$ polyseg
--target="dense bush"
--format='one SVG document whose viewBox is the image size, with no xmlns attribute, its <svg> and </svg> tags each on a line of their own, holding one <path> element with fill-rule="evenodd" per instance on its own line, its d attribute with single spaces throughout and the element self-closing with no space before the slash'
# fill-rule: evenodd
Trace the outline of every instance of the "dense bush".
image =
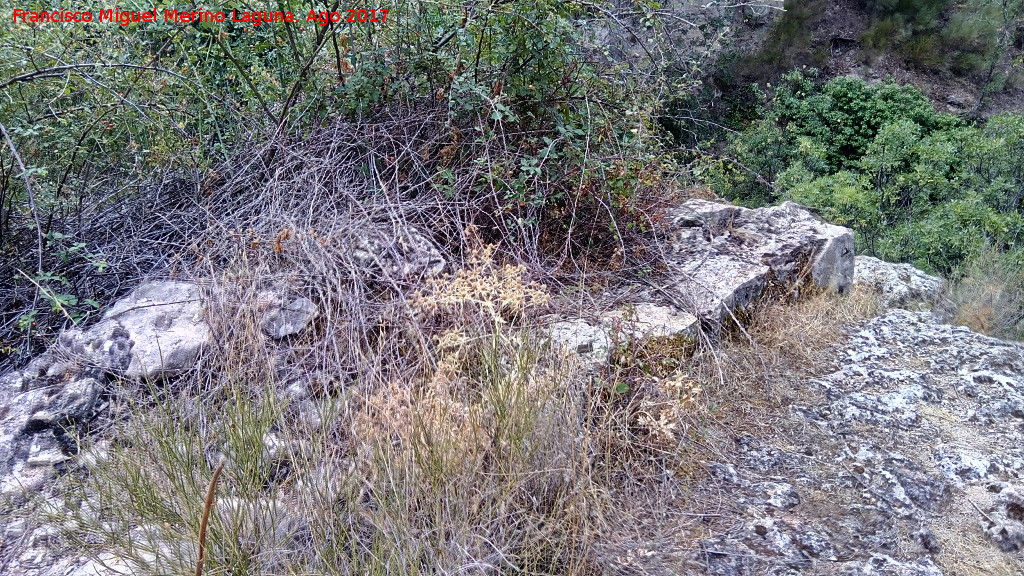
<svg viewBox="0 0 1024 576">
<path fill-rule="evenodd" d="M 110 265 L 116 259 L 81 234 L 84 224 L 115 204 L 149 197 L 143 189 L 164 188 L 170 177 L 183 180 L 176 190 L 199 190 L 198 202 L 226 185 L 234 171 L 279 174 L 294 143 L 333 132 L 342 140 L 355 132 L 366 140 L 334 142 L 334 146 L 366 151 L 352 171 L 379 193 L 399 192 L 401 199 L 436 194 L 450 202 L 475 206 L 471 215 L 490 237 L 529 252 L 542 247 L 576 259 L 588 254 L 606 257 L 627 231 L 647 227 L 644 194 L 654 190 L 668 164 L 658 151 L 658 128 L 651 118 L 665 92 L 657 3 L 640 3 L 619 14 L 610 6 L 546 0 L 476 3 L 396 1 L 380 23 L 306 22 L 309 7 L 291 7 L 297 22 L 233 23 L 230 7 L 211 5 L 203 9 L 227 12 L 229 22 L 164 22 L 161 6 L 156 23 L 12 23 L 0 30 L 0 121 L 9 137 L 0 148 L 0 273 L 17 287 L 0 302 L 0 348 L 27 353 L 32 331 L 44 338 L 63 323 L 78 321 L 96 311 L 90 303 L 108 299 L 129 280 L 160 269 Z M 394 154 L 377 154 L 373 128 L 350 130 L 352 124 L 389 130 L 396 119 L 430 127 L 429 146 L 414 147 L 415 136 Z M 595 32 L 623 28 L 628 39 L 634 28 L 650 41 L 641 55 L 627 44 L 614 62 L 607 54 L 608 39 Z M 85 1 L 76 10 L 108 9 L 104 3 Z M 138 260 L 165 263 L 165 258 L 136 254 Z M 187 248 L 165 241 L 166 253 Z M 148 10 L 152 7 L 130 4 L 121 10 Z M 35 1 L 24 10 L 40 10 L 47 4 Z"/>
<path fill-rule="evenodd" d="M 912 262 L 927 270 L 949 273 L 988 243 L 1001 251 L 1017 249 L 1024 225 L 1020 209 L 1024 193 L 1024 115 L 998 115 L 978 128 L 949 115 L 936 113 L 918 89 L 887 82 L 871 86 L 856 78 L 837 78 L 820 85 L 813 76 L 794 71 L 764 104 L 762 117 L 732 139 L 727 147 L 735 161 L 710 164 L 707 174 L 719 194 L 746 202 L 763 203 L 789 199 L 817 208 L 826 218 L 857 230 L 859 249 L 889 260 Z"/>
</svg>

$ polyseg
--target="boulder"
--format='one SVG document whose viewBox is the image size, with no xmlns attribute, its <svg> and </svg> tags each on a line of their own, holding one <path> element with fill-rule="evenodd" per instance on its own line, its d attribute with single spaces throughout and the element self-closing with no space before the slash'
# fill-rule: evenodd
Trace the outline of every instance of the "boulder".
<svg viewBox="0 0 1024 576">
<path fill-rule="evenodd" d="M 908 264 L 898 264 L 886 262 L 873 257 L 861 255 L 855 258 L 855 267 L 854 284 L 867 287 L 876 292 L 880 297 L 881 304 L 887 308 L 900 308 L 913 309 L 934 307 L 942 302 L 946 293 L 946 282 L 940 278 L 929 275 Z"/>
<path fill-rule="evenodd" d="M 854 246 L 852 230 L 822 222 L 805 208 L 792 202 L 769 208 L 749 209 L 695 198 L 672 210 L 667 259 L 670 272 L 675 281 L 668 288 L 688 312 L 715 326 L 737 309 L 751 305 L 770 289 L 786 294 L 796 294 L 806 284 L 845 294 L 852 286 L 854 271 Z"/>
<path fill-rule="evenodd" d="M 212 332 L 202 317 L 203 302 L 200 287 L 192 283 L 176 281 L 154 281 L 142 284 L 127 296 L 113 304 L 103 315 L 100 322 L 84 330 L 73 328 L 62 333 L 53 352 L 59 357 L 72 359 L 83 369 L 112 373 L 129 378 L 151 378 L 176 374 L 191 367 L 203 346 L 211 342 Z"/>
<path fill-rule="evenodd" d="M 175 281 L 156 281 L 146 283 L 140 286 L 128 296 L 115 303 L 103 316 L 104 322 L 113 322 L 123 327 L 134 344 L 128 366 L 121 371 L 121 375 L 131 378 L 151 378 L 162 375 L 173 375 L 192 367 L 201 349 L 212 340 L 212 332 L 202 317 L 203 305 L 200 286 L 192 283 Z"/>
</svg>

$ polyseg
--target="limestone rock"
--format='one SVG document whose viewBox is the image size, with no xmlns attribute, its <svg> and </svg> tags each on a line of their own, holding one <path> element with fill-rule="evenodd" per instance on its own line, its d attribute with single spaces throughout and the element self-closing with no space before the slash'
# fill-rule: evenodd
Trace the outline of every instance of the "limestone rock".
<svg viewBox="0 0 1024 576">
<path fill-rule="evenodd" d="M 261 321 L 261 326 L 264 332 L 272 338 L 279 339 L 299 333 L 315 318 L 319 311 L 313 301 L 303 296 L 281 306 L 277 306 L 266 312 Z"/>
<path fill-rule="evenodd" d="M 74 568 L 67 576 L 122 576 L 135 573 L 139 567 L 126 559 L 115 554 L 107 552 L 99 555 L 96 559 L 88 560 L 83 564 Z"/>
<path fill-rule="evenodd" d="M 1003 483 L 999 483 L 989 487 L 989 491 L 998 493 L 995 508 L 980 520 L 982 527 L 987 535 L 1005 551 L 1019 551 L 1024 549 L 1024 488 Z"/>
<path fill-rule="evenodd" d="M 699 543 L 693 559 L 708 574 L 802 574 L 939 576 L 955 573 L 958 560 L 968 560 L 986 572 L 1008 574 L 1024 573 L 1020 552 L 1024 547 L 1024 439 L 1020 427 L 1024 414 L 1024 346 L 991 338 L 942 323 L 931 311 L 910 311 L 896 308 L 858 328 L 838 357 L 838 369 L 821 377 L 790 383 L 794 399 L 786 423 L 761 438 L 749 435 L 739 437 L 732 460 L 710 464 L 712 490 L 727 490 L 732 508 L 726 513 L 742 521 Z"/>
<path fill-rule="evenodd" d="M 409 225 L 396 225 L 388 227 L 383 225 L 369 227 L 360 231 L 360 236 L 355 239 L 352 254 L 355 261 L 370 273 L 381 276 L 386 280 L 404 282 L 434 276 L 441 273 L 446 265 L 446 261 L 432 241 L 420 231 Z"/>
<path fill-rule="evenodd" d="M 944 572 L 937 567 L 930 559 L 926 558 L 915 561 L 899 561 L 887 555 L 878 554 L 866 561 L 848 563 L 845 574 L 849 576 L 944 576 Z"/>
<path fill-rule="evenodd" d="M 0 498 L 21 501 L 40 491 L 53 475 L 53 466 L 62 463 L 68 459 L 61 449 L 56 438 L 52 434 L 27 436 L 23 435 L 15 436 L 14 457 L 10 457 L 0 471 Z"/>
<path fill-rule="evenodd" d="M 613 343 L 627 339 L 668 338 L 679 336 L 696 339 L 700 322 L 695 316 L 672 308 L 651 303 L 640 303 L 625 306 L 599 316 L 596 320 L 574 319 L 555 322 L 550 327 L 549 336 L 551 340 L 569 351 L 578 354 L 585 363 L 595 364 L 607 361 Z"/>
<path fill-rule="evenodd" d="M 805 282 L 840 293 L 846 293 L 852 284 L 854 271 L 854 248 L 852 230 L 822 222 L 804 208 L 792 202 L 769 208 L 749 209 L 716 202 L 693 199 L 673 210 L 670 234 L 669 268 L 676 281 L 670 288 L 686 306 L 686 311 L 715 325 L 726 318 L 733 310 L 751 305 L 769 288 L 785 293 L 796 293 Z"/>
<path fill-rule="evenodd" d="M 151 378 L 163 375 L 173 375 L 191 367 L 202 348 L 211 341 L 212 335 L 202 316 L 203 305 L 200 286 L 192 283 L 175 281 L 156 281 L 143 284 L 126 297 L 115 303 L 103 316 L 103 324 L 112 322 L 122 327 L 134 344 L 131 349 L 131 358 L 127 367 L 120 370 L 123 376 L 134 378 Z"/>
<path fill-rule="evenodd" d="M 91 419 L 101 390 L 101 385 L 95 378 L 82 378 L 65 386 L 61 392 L 51 405 L 50 410 L 55 416 L 56 422 L 83 422 Z"/>
<path fill-rule="evenodd" d="M 26 428 L 32 417 L 46 408 L 51 401 L 45 389 L 23 390 L 20 373 L 12 373 L 0 378 L 0 492 L 7 494 L 20 492 L 23 481 L 16 477 L 9 477 L 15 467 L 21 467 L 31 454 L 32 436 Z M 52 424 L 52 416 L 42 427 Z"/>
<path fill-rule="evenodd" d="M 550 327 L 549 335 L 550 339 L 568 351 L 579 355 L 583 363 L 601 363 L 607 361 L 611 345 L 611 339 L 607 329 L 599 324 L 592 324 L 581 318 L 553 323 Z"/>
<path fill-rule="evenodd" d="M 619 329 L 632 338 L 656 338 L 673 337 L 678 335 L 695 336 L 698 325 L 698 320 L 695 316 L 666 306 L 662 306 L 651 303 L 641 303 L 621 308 L 608 313 L 601 317 L 602 324 Z"/>
<path fill-rule="evenodd" d="M 794 203 L 754 210 L 717 202 L 696 199 L 687 201 L 673 211 L 669 232 L 668 268 L 673 282 L 665 288 L 676 307 L 642 303 L 622 308 L 593 319 L 571 319 L 553 323 L 550 333 L 552 340 L 581 355 L 588 363 L 605 361 L 614 340 L 613 330 L 621 330 L 620 335 L 636 338 L 682 335 L 696 339 L 703 327 L 715 332 L 736 310 L 755 304 L 768 290 L 795 295 L 806 283 L 844 294 L 851 288 L 854 271 L 854 251 L 852 230 L 822 222 L 804 208 Z"/>
<path fill-rule="evenodd" d="M 209 327 L 202 318 L 202 303 L 200 286 L 191 283 L 175 281 L 155 281 L 142 284 L 127 296 L 113 304 L 103 315 L 100 322 L 84 330 L 75 328 L 64 331 L 44 361 L 52 363 L 47 369 L 52 371 L 55 366 L 63 368 L 68 361 L 80 370 L 89 370 L 97 374 L 107 372 L 130 378 L 149 378 L 176 374 L 192 366 L 201 348 L 210 342 L 212 336 Z M 43 364 L 34 361 L 30 366 L 37 372 L 41 371 Z"/>
<path fill-rule="evenodd" d="M 854 284 L 867 286 L 879 294 L 883 306 L 890 308 L 930 308 L 940 304 L 945 295 L 946 283 L 940 278 L 929 275 L 908 264 L 898 264 L 886 262 L 873 257 L 860 255 L 856 257 Z"/>
<path fill-rule="evenodd" d="M 98 323 L 88 328 L 66 330 L 49 350 L 32 361 L 25 369 L 0 375 L 0 491 L 13 494 L 26 488 L 37 489 L 52 475 L 52 465 L 64 459 L 33 453 L 40 442 L 50 443 L 57 452 L 74 453 L 75 439 L 65 429 L 91 420 L 99 408 L 98 401 L 108 373 L 127 378 L 150 378 L 178 373 L 191 367 L 200 351 L 212 338 L 210 328 L 203 319 L 200 287 L 193 283 L 170 281 L 146 282 L 110 307 Z"/>
</svg>

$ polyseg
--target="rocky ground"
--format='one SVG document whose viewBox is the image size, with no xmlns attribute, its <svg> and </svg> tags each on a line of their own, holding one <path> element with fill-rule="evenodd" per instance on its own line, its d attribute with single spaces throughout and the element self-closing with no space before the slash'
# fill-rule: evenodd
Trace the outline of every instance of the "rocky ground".
<svg viewBox="0 0 1024 576">
<path fill-rule="evenodd" d="M 751 432 L 734 431 L 726 421 L 715 425 L 733 444 L 702 465 L 695 485 L 674 513 L 688 520 L 676 528 L 666 519 L 653 519 L 687 544 L 676 550 L 636 544 L 606 566 L 609 573 L 742 575 L 809 574 L 922 576 L 1024 573 L 1024 443 L 1024 348 L 950 325 L 943 304 L 943 283 L 910 267 L 853 255 L 850 231 L 818 222 L 796 204 L 754 211 L 703 201 L 690 201 L 679 208 L 666 261 L 680 279 L 670 286 L 648 286 L 651 300 L 628 307 L 640 336 L 684 336 L 713 333 L 737 311 L 764 297 L 790 293 L 809 282 L 844 294 L 856 282 L 877 291 L 887 311 L 854 328 L 827 363 L 836 369 L 819 377 L 778 382 L 766 425 Z M 25 370 L 0 377 L 0 488 L 2 492 L 0 574 L 106 576 L 128 567 L 111 556 L 103 564 L 64 544 L 58 529 L 64 502 L 53 490 L 55 476 L 73 472 L 82 457 L 65 434 L 69 427 L 121 416 L 111 414 L 112 381 L 170 375 L 187 368 L 211 336 L 201 317 L 196 286 L 178 282 L 149 283 L 109 309 L 102 321 L 83 331 L 70 331 Z M 555 318 L 550 335 L 593 365 L 608 360 L 610 326 L 621 325 L 625 310 L 576 318 Z M 308 299 L 267 294 L 260 327 L 269 338 L 279 339 L 299 332 L 319 313 Z"/>
<path fill-rule="evenodd" d="M 1024 348 L 943 323 L 932 313 L 892 309 L 853 334 L 837 359 L 840 369 L 821 378 L 793 383 L 783 402 L 789 405 L 777 421 L 778 427 L 766 435 L 737 437 L 733 458 L 712 464 L 714 489 L 727 492 L 729 525 L 721 535 L 701 541 L 696 563 L 707 573 L 716 575 L 771 574 L 915 575 L 1021 574 L 1024 569 L 1024 512 L 1021 477 L 1024 467 L 1021 436 L 1024 419 Z"/>
</svg>

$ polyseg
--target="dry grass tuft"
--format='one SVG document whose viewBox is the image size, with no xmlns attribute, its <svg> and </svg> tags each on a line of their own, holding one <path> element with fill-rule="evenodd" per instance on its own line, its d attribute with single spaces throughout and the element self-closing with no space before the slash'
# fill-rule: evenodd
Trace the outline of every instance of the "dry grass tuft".
<svg viewBox="0 0 1024 576">
<path fill-rule="evenodd" d="M 310 380 L 288 368 L 298 361 L 329 373 L 337 350 L 322 344 L 342 327 L 336 300 L 321 298 L 322 319 L 309 336 L 285 347 L 259 331 L 261 274 L 258 267 L 230 269 L 231 281 L 210 289 L 217 303 L 208 310 L 219 341 L 195 372 L 171 388 L 140 394 L 136 416 L 115 429 L 112 448 L 67 487 L 76 511 L 68 526 L 68 536 L 97 552 L 113 549 L 140 574 L 181 573 L 195 567 L 204 493 L 219 458 L 226 462 L 207 536 L 205 573 L 473 573 L 591 574 L 591 549 L 606 501 L 591 472 L 592 449 L 583 430 L 586 379 L 523 324 L 547 298 L 543 288 L 525 278 L 523 268 L 495 263 L 491 247 L 474 251 L 465 269 L 436 279 L 409 301 L 406 313 L 396 310 L 357 354 L 355 377 L 346 385 L 315 395 L 309 393 Z M 397 349 L 403 352 L 402 369 L 380 369 Z M 336 363 L 333 371 L 349 370 L 350 364 Z"/>
<path fill-rule="evenodd" d="M 1024 274 L 1017 263 L 1011 261 L 1009 256 L 987 247 L 974 257 L 960 272 L 960 278 L 953 283 L 951 292 L 956 309 L 955 322 L 964 325 L 979 333 L 1009 339 L 1020 339 L 1024 330 Z"/>
<path fill-rule="evenodd" d="M 850 294 L 844 297 L 819 292 L 806 295 L 794 302 L 775 302 L 755 311 L 751 316 L 747 332 L 762 362 L 776 370 L 783 369 L 813 371 L 821 367 L 823 361 L 827 362 L 827 352 L 845 337 L 846 327 L 877 315 L 882 311 L 877 296 L 869 290 L 861 287 L 854 287 Z"/>
</svg>

